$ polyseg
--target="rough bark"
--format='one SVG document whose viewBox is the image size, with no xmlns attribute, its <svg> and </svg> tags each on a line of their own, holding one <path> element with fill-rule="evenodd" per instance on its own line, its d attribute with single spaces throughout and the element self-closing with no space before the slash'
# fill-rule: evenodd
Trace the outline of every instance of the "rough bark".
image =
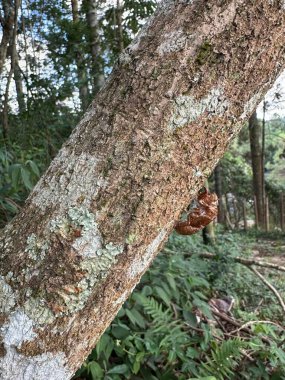
<svg viewBox="0 0 285 380">
<path fill-rule="evenodd" d="M 260 99 L 284 66 L 285 26 L 283 6 L 279 2 L 238 0 L 200 1 L 168 1 L 162 3 L 154 16 L 133 43 L 121 54 L 119 63 L 71 136 L 33 191 L 20 214 L 3 231 L 0 240 L 1 257 L 0 270 L 2 345 L 0 364 L 0 379 L 68 379 L 81 363 L 115 315 L 157 253 L 173 227 L 174 222 L 195 195 L 224 152 L 229 142 L 252 113 Z"/>
<path fill-rule="evenodd" d="M 257 225 L 263 228 L 265 224 L 264 217 L 264 203 L 263 190 L 264 172 L 262 156 L 261 140 L 262 128 L 260 124 L 257 119 L 256 110 L 251 116 L 249 120 L 249 131 L 251 152 L 251 156 L 253 177 L 253 191 L 255 196 L 256 202 L 257 217 L 258 221 Z"/>
</svg>

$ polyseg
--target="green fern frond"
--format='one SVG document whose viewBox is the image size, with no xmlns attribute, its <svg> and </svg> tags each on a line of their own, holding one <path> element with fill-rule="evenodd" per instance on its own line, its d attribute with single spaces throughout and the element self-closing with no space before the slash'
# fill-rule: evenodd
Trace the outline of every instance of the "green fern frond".
<svg viewBox="0 0 285 380">
<path fill-rule="evenodd" d="M 234 370 L 238 363 L 241 357 L 241 348 L 244 347 L 244 343 L 238 339 L 232 339 L 223 342 L 219 345 L 212 349 L 209 357 L 208 358 L 207 362 L 202 364 L 201 369 L 201 375 L 214 375 L 217 379 L 221 380 L 228 379 L 232 378 L 234 374 Z"/>
</svg>

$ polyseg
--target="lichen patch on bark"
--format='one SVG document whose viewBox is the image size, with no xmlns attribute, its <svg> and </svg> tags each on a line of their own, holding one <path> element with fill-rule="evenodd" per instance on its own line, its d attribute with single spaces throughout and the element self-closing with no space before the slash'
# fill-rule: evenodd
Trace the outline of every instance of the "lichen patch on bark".
<svg viewBox="0 0 285 380">
<path fill-rule="evenodd" d="M 81 204 L 88 206 L 99 190 L 104 184 L 104 180 L 97 171 L 98 158 L 86 153 L 79 155 L 73 153 L 67 148 L 62 148 L 58 155 L 53 162 L 53 170 L 48 182 L 44 183 L 44 178 L 40 180 L 33 191 L 33 195 L 30 199 L 32 203 L 44 212 L 46 208 L 58 205 L 57 213 L 62 209 Z M 94 180 L 96 177 L 96 183 Z"/>
<path fill-rule="evenodd" d="M 35 325 L 33 320 L 28 317 L 22 310 L 18 310 L 10 314 L 9 319 L 2 327 L 1 330 L 2 339 L 5 345 L 9 347 L 10 346 L 20 348 L 23 342 L 33 340 L 37 335 L 34 330 Z"/>
<path fill-rule="evenodd" d="M 17 379 L 26 380 L 67 380 L 73 375 L 73 371 L 68 369 L 66 362 L 66 358 L 63 353 L 59 352 L 57 354 L 47 353 L 31 357 L 27 357 L 24 355 L 18 353 L 14 347 L 7 350 L 5 357 L 0 358 L 0 376 L 1 380 L 19 380 Z"/>
<path fill-rule="evenodd" d="M 222 88 L 217 87 L 212 89 L 209 94 L 201 99 L 196 99 L 192 96 L 186 95 L 181 95 L 174 99 L 173 115 L 170 120 L 169 127 L 170 130 L 173 131 L 177 128 L 189 125 L 193 122 L 200 116 L 206 112 L 208 117 L 215 116 L 223 116 L 230 107 L 230 103 L 227 99 Z"/>
</svg>

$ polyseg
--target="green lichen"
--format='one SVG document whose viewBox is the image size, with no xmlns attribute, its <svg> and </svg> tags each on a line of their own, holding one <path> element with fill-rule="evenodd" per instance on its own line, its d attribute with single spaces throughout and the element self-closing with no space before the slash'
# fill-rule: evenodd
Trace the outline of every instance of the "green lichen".
<svg viewBox="0 0 285 380">
<path fill-rule="evenodd" d="M 95 221 L 95 215 L 88 210 L 87 208 L 83 207 L 73 207 L 69 208 L 65 217 L 58 217 L 50 222 L 50 231 L 58 233 L 64 237 L 69 238 L 73 233 L 76 228 L 82 229 L 82 233 L 92 230 L 97 228 L 97 225 Z"/>
<path fill-rule="evenodd" d="M 199 48 L 197 54 L 195 61 L 199 66 L 204 65 L 212 54 L 213 52 L 213 48 L 209 41 L 206 40 Z"/>
<path fill-rule="evenodd" d="M 81 207 L 73 207 L 68 210 L 68 215 L 73 224 L 78 227 L 82 227 L 83 231 L 87 231 L 96 227 L 95 216 L 94 214 L 90 212 L 87 208 Z"/>
<path fill-rule="evenodd" d="M 126 239 L 126 243 L 130 245 L 134 243 L 137 239 L 137 238 L 136 234 L 130 234 Z"/>
<path fill-rule="evenodd" d="M 43 298 L 35 297 L 30 297 L 25 303 L 23 307 L 26 314 L 38 325 L 42 325 L 49 324 L 53 322 L 55 318 L 55 316 L 53 313 L 46 304 Z"/>
<path fill-rule="evenodd" d="M 57 294 L 61 297 L 63 303 L 65 306 L 65 310 L 64 314 L 76 312 L 84 307 L 95 285 L 99 283 L 99 281 L 107 277 L 108 271 L 111 267 L 117 260 L 118 255 L 123 252 L 123 246 L 119 245 L 114 245 L 111 241 L 103 248 L 96 250 L 96 257 L 88 258 L 82 261 L 80 265 L 81 269 L 86 273 L 85 277 L 76 285 L 80 292 L 61 292 Z"/>
<path fill-rule="evenodd" d="M 201 66 L 207 63 L 213 64 L 221 62 L 223 58 L 223 54 L 214 51 L 214 46 L 207 40 L 203 42 L 198 49 L 198 51 L 195 59 L 195 63 L 199 66 Z"/>
<path fill-rule="evenodd" d="M 37 235 L 33 233 L 27 239 L 27 245 L 25 251 L 28 254 L 29 258 L 33 260 L 38 262 L 43 260 L 49 247 L 48 243 L 45 241 L 38 238 Z"/>
<path fill-rule="evenodd" d="M 112 241 L 102 246 L 102 238 L 96 222 L 96 216 L 85 207 L 82 206 L 78 207 L 70 207 L 63 216 L 59 216 L 50 222 L 50 231 L 60 235 L 71 242 L 72 248 L 81 255 L 82 260 L 78 266 L 78 270 L 85 276 L 78 282 L 68 282 L 59 289 L 55 290 L 52 299 L 53 309 L 43 301 L 47 298 L 47 294 L 31 294 L 25 305 L 25 312 L 39 324 L 52 322 L 56 316 L 70 314 L 82 309 L 86 304 L 94 288 L 101 280 L 107 276 L 110 268 L 117 260 L 117 256 L 123 252 L 123 246 L 113 244 Z M 44 246 L 35 235 L 29 237 L 27 251 L 31 256 L 35 256 L 38 251 L 34 249 L 40 249 Z M 33 267 L 24 273 L 29 277 L 34 274 L 35 268 Z M 76 229 L 80 229 L 80 235 L 76 237 L 72 234 Z M 65 274 L 63 272 L 62 276 L 64 281 Z"/>
<path fill-rule="evenodd" d="M 108 174 L 111 169 L 112 169 L 113 165 L 113 161 L 112 157 L 108 157 L 105 165 L 103 169 L 102 174 L 103 178 L 107 177 Z"/>
<path fill-rule="evenodd" d="M 4 277 L 0 275 L 0 313 L 7 313 L 15 306 L 16 302 L 15 295 L 10 285 L 6 282 Z"/>
<path fill-rule="evenodd" d="M 161 70 L 159 68 L 155 67 L 154 68 L 152 71 L 151 76 L 152 79 L 157 80 L 161 73 Z"/>
</svg>

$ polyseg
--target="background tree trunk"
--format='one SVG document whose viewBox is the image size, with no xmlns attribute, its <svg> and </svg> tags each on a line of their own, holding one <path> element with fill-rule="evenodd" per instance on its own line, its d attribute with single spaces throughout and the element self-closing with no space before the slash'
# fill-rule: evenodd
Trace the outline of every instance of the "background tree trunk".
<svg viewBox="0 0 285 380">
<path fill-rule="evenodd" d="M 3 0 L 2 4 L 1 15 L 2 36 L 0 46 L 0 74 L 2 73 L 4 64 L 6 59 L 8 46 L 11 38 L 12 37 L 15 15 L 15 8 L 12 1 L 7 0 Z"/>
<path fill-rule="evenodd" d="M 87 18 L 87 22 L 89 27 L 90 33 L 90 38 L 92 61 L 92 66 L 93 88 L 93 93 L 96 94 L 104 84 L 104 77 L 102 63 L 100 40 L 99 29 L 98 15 L 99 1 L 97 0 L 87 0 L 88 11 Z"/>
<path fill-rule="evenodd" d="M 116 21 L 117 35 L 118 47 L 118 51 L 121 53 L 123 51 L 124 47 L 124 41 L 123 34 L 122 21 L 123 7 L 120 0 L 117 0 L 117 4 L 115 13 L 116 15 Z"/>
<path fill-rule="evenodd" d="M 20 114 L 21 113 L 23 113 L 26 109 L 25 97 L 23 89 L 22 73 L 21 70 L 19 63 L 18 54 L 15 45 L 14 60 L 14 78 L 17 96 L 17 100 Z"/>
<path fill-rule="evenodd" d="M 75 57 L 77 69 L 79 96 L 81 104 L 81 109 L 85 111 L 89 103 L 88 88 L 88 83 L 86 69 L 85 65 L 82 51 L 81 51 L 79 42 L 81 41 L 82 36 L 79 35 L 78 38 L 77 43 L 75 43 Z M 77 25 L 80 21 L 79 16 L 79 8 L 77 0 L 71 0 L 72 10 L 73 23 Z"/>
<path fill-rule="evenodd" d="M 11 64 L 7 80 L 3 106 L 3 137 L 6 138 L 8 137 L 9 123 L 8 119 L 9 97 L 10 84 L 11 82 L 12 76 L 14 72 L 15 63 L 16 43 L 17 34 L 18 20 L 18 10 L 20 6 L 21 1 L 20 0 L 16 0 L 14 1 L 13 24 L 13 28 L 10 41 L 11 60 Z M 1 66 L 0 64 L 0 68 L 1 70 Z"/>
<path fill-rule="evenodd" d="M 261 228 L 265 228 L 265 224 L 264 211 L 265 209 L 263 193 L 264 170 L 263 166 L 261 142 L 262 128 L 260 124 L 257 119 L 256 110 L 251 116 L 249 120 L 249 130 L 251 153 L 252 164 L 253 180 L 253 189 L 256 201 L 256 205 L 258 220 L 258 224 Z"/>
<path fill-rule="evenodd" d="M 200 188 L 233 137 L 252 113 L 261 97 L 284 66 L 285 25 L 283 3 L 262 0 L 258 2 L 201 0 L 192 2 L 163 2 L 142 32 L 121 56 L 119 63 L 71 136 L 33 191 L 20 214 L 5 228 L 0 237 L 1 262 L 0 273 L 2 344 L 0 363 L 0 379 L 68 379 L 78 367 L 102 334 L 151 262 L 172 229 L 175 220 Z"/>
<path fill-rule="evenodd" d="M 226 224 L 225 211 L 225 207 L 223 198 L 222 179 L 222 169 L 220 164 L 218 164 L 215 168 L 214 172 L 215 190 L 219 200 L 218 209 L 218 214 L 217 219 L 218 223 L 220 223 L 224 225 Z"/>
</svg>

